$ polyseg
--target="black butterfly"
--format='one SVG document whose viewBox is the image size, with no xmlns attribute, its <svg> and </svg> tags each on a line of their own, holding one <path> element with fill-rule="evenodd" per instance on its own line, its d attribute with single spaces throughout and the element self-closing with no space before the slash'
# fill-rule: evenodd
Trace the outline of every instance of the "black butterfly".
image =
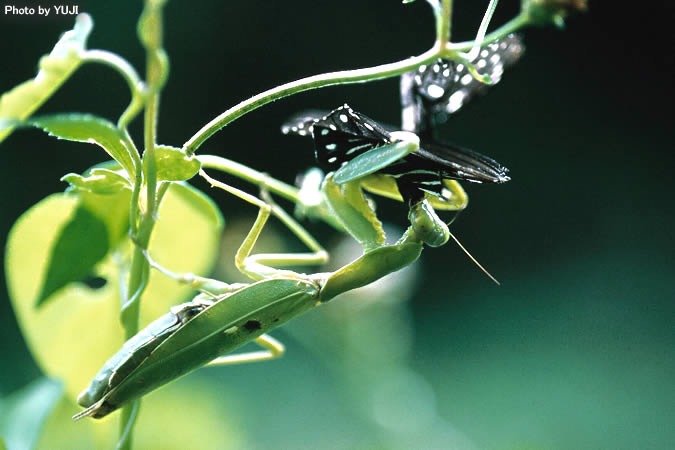
<svg viewBox="0 0 675 450">
<path fill-rule="evenodd" d="M 473 151 L 452 145 L 441 145 L 431 142 L 421 141 L 419 149 L 378 170 L 378 173 L 393 177 L 401 195 L 406 202 L 412 204 L 421 200 L 426 192 L 439 197 L 447 195 L 445 180 L 452 179 L 479 182 L 493 182 L 497 183 L 508 181 L 507 170 L 494 160 Z M 286 134 L 311 135 L 314 139 L 316 160 L 322 170 L 329 172 L 337 170 L 356 157 L 376 148 L 393 143 L 395 139 L 385 127 L 364 115 L 355 111 L 346 104 L 325 115 L 317 111 L 307 112 L 296 115 L 282 126 L 282 132 Z"/>
</svg>

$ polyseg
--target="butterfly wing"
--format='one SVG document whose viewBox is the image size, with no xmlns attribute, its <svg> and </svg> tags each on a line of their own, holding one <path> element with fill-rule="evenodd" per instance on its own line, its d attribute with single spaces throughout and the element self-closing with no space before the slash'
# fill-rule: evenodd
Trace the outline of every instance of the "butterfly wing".
<svg viewBox="0 0 675 450">
<path fill-rule="evenodd" d="M 409 163 L 413 168 L 418 167 L 422 169 L 428 166 L 434 168 L 442 178 L 478 182 L 502 183 L 510 180 L 508 174 L 508 169 L 503 166 L 493 159 L 474 151 L 452 144 L 438 144 L 425 142 L 420 150 L 414 154 L 409 155 Z"/>
<path fill-rule="evenodd" d="M 334 171 L 358 156 L 378 147 L 392 143 L 391 133 L 375 121 L 362 114 L 355 111 L 346 104 L 328 113 L 317 110 L 301 112 L 288 119 L 282 126 L 282 133 L 304 136 L 313 136 L 316 160 L 322 170 L 327 172 Z"/>
<path fill-rule="evenodd" d="M 426 192 L 442 199 L 447 195 L 446 183 L 450 180 L 457 180 L 475 182 L 503 183 L 509 180 L 508 169 L 492 159 L 479 153 L 451 144 L 441 145 L 422 141 L 420 149 L 413 153 L 381 170 L 382 174 L 391 175 L 396 181 L 398 190 L 405 201 L 412 204 L 422 199 Z"/>
<path fill-rule="evenodd" d="M 323 170 L 330 171 L 338 169 L 345 163 L 366 152 L 375 148 L 392 142 L 390 133 L 375 121 L 355 111 L 345 104 L 313 124 L 313 135 L 317 162 Z"/>
<path fill-rule="evenodd" d="M 284 135 L 292 134 L 302 136 L 312 136 L 313 125 L 320 120 L 331 113 L 325 110 L 307 110 L 298 113 L 288 118 L 281 126 L 281 130 Z"/>
<path fill-rule="evenodd" d="M 488 86 L 475 79 L 470 73 L 465 64 L 456 61 L 440 59 L 433 64 L 420 66 L 417 70 L 404 74 L 401 79 L 401 94 L 403 121 L 403 129 L 415 132 L 422 136 L 431 136 L 436 125 L 445 122 L 448 116 L 456 112 L 472 99 L 486 90 Z M 522 56 L 524 49 L 521 39 L 515 33 L 484 47 L 471 62 L 481 74 L 489 75 L 495 84 L 500 81 L 505 68 L 513 64 Z"/>
</svg>

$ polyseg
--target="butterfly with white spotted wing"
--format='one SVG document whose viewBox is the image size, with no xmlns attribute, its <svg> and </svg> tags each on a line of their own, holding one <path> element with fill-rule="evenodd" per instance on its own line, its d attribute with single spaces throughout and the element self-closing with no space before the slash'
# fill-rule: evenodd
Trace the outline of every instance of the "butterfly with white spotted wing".
<svg viewBox="0 0 675 450">
<path fill-rule="evenodd" d="M 432 138 L 438 125 L 447 120 L 448 116 L 455 113 L 476 96 L 485 92 L 489 86 L 479 81 L 471 75 L 466 65 L 458 61 L 439 59 L 433 64 L 420 66 L 417 70 L 405 73 L 401 78 L 402 129 L 414 132 L 424 138 Z M 512 34 L 487 45 L 470 61 L 480 73 L 490 77 L 494 85 L 500 81 L 505 68 L 517 62 L 524 53 L 524 46 L 518 35 Z"/>
<path fill-rule="evenodd" d="M 405 201 L 412 204 L 422 199 L 425 192 L 441 198 L 448 194 L 446 180 L 458 180 L 499 183 L 508 181 L 508 170 L 492 159 L 473 151 L 453 145 L 442 146 L 434 143 L 422 141 L 418 150 L 408 154 L 379 169 L 378 174 L 394 177 L 399 192 Z M 346 104 L 323 116 L 318 111 L 304 112 L 293 117 L 282 126 L 282 132 L 286 134 L 311 135 L 314 139 L 316 160 L 322 170 L 329 172 L 336 171 L 356 157 L 376 148 L 391 144 L 396 141 L 396 136 L 382 125 L 362 114 L 355 111 Z"/>
</svg>

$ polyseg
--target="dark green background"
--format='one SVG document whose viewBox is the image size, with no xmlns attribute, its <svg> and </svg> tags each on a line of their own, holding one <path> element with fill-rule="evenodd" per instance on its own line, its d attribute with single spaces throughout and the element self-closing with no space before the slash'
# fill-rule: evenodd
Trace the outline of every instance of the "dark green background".
<svg viewBox="0 0 675 450">
<path fill-rule="evenodd" d="M 438 413 L 479 448 L 665 448 L 674 443 L 672 420 L 675 415 L 675 241 L 673 201 L 673 52 L 665 32 L 675 18 L 669 2 L 592 2 L 588 13 L 570 19 L 566 30 L 529 29 L 524 33 L 527 50 L 523 61 L 506 73 L 501 84 L 449 121 L 442 132 L 449 139 L 492 156 L 511 169 L 512 181 L 503 186 L 468 186 L 470 205 L 451 229 L 503 285 L 495 287 L 453 244 L 423 252 L 421 277 L 411 303 L 415 328 L 412 366 L 434 387 Z M 171 59 L 171 74 L 161 102 L 159 142 L 179 146 L 205 123 L 240 100 L 279 84 L 312 74 L 384 63 L 421 53 L 433 42 L 433 23 L 429 8 L 422 0 L 407 6 L 393 0 L 337 2 L 254 0 L 237 2 L 169 2 L 166 11 L 166 47 Z M 393 79 L 366 84 L 328 88 L 301 94 L 264 107 L 225 128 L 200 150 L 229 157 L 288 181 L 312 164 L 311 143 L 280 135 L 278 126 L 288 115 L 305 108 L 331 109 L 345 102 L 371 117 L 390 124 L 399 122 L 398 80 Z M 58 179 L 67 172 L 79 172 L 102 160 L 102 153 L 86 146 L 53 140 L 37 131 L 16 132 L 0 147 L 0 246 L 17 216 L 46 195 L 66 188 Z M 49 51 L 60 33 L 72 26 L 72 18 L 10 17 L 0 14 L 0 53 L 5 59 L 0 75 L 1 92 L 34 75 L 38 56 Z M 84 66 L 40 111 L 89 111 L 115 120 L 129 98 L 123 81 L 104 67 Z M 287 389 L 294 389 L 281 427 L 273 418 L 247 419 L 252 425 L 273 427 L 260 433 L 290 446 L 302 446 L 289 436 L 311 424 L 361 431 L 348 406 L 307 402 L 315 394 L 290 380 Z M 116 51 L 142 69 L 144 56 L 134 33 L 141 2 L 79 2 L 96 22 L 88 47 Z M 5 293 L 3 274 L 0 302 L 2 351 L 0 392 L 6 394 L 39 375 L 20 335 Z M 470 39 L 482 17 L 482 2 L 456 1 L 453 40 Z M 274 394 L 260 386 L 269 370 L 261 365 L 234 369 L 248 395 L 267 400 Z M 405 227 L 405 210 L 399 205 L 382 202 L 380 216 Z M 291 342 L 288 361 L 314 371 L 303 358 L 302 342 Z M 518 3 L 503 1 L 492 23 L 502 23 L 515 13 Z M 239 210 L 237 202 L 219 197 L 227 220 Z M 331 230 L 319 225 L 311 229 L 322 240 L 330 239 Z M 131 129 L 139 136 L 139 119 Z"/>
</svg>

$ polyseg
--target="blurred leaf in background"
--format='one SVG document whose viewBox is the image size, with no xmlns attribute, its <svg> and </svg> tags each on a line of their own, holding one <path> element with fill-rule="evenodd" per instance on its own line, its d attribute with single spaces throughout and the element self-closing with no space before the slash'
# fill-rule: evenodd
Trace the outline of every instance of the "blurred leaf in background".
<svg viewBox="0 0 675 450">
<path fill-rule="evenodd" d="M 38 363 L 45 373 L 64 380 L 66 392 L 73 401 L 106 360 L 116 352 L 123 342 L 123 330 L 118 319 L 121 302 L 119 290 L 121 277 L 125 276 L 124 268 L 132 246 L 126 241 L 111 250 L 105 259 L 95 267 L 94 275 L 104 280 L 105 285 L 92 288 L 83 283 L 73 282 L 55 292 L 47 303 L 36 307 L 35 300 L 45 277 L 47 264 L 55 262 L 50 255 L 60 231 L 82 204 L 79 196 L 70 194 L 53 194 L 29 210 L 18 220 L 9 237 L 6 256 L 7 277 L 13 305 L 27 341 Z M 176 271 L 203 273 L 208 272 L 215 258 L 223 222 L 217 208 L 196 189 L 183 185 L 173 185 L 168 192 L 159 212 L 160 217 L 149 250 L 157 260 Z M 157 273 L 153 273 L 143 301 L 141 322 L 143 326 L 166 312 L 173 305 L 188 299 L 191 289 Z M 111 196 L 99 196 L 99 203 L 110 205 L 109 201 Z M 124 197 L 128 206 L 129 191 L 124 191 L 116 195 Z M 68 264 L 63 261 L 55 261 L 60 264 Z"/>
<path fill-rule="evenodd" d="M 33 449 L 39 437 L 44 423 L 63 394 L 63 384 L 59 381 L 43 377 L 29 384 L 0 401 L 0 435 L 8 449 Z"/>
<path fill-rule="evenodd" d="M 81 408 L 63 394 L 63 383 L 46 378 L 40 378 L 0 401 L 0 434 L 8 450 L 49 449 L 72 449 L 114 448 L 117 438 L 118 420 L 116 416 L 98 421 L 90 420 L 73 422 L 71 416 Z M 241 448 L 246 441 L 236 416 L 214 398 L 209 384 L 179 381 L 150 395 L 144 403 L 136 438 L 138 448 L 184 449 L 189 448 Z M 166 423 L 176 423 L 176 427 L 167 427 Z"/>
</svg>

